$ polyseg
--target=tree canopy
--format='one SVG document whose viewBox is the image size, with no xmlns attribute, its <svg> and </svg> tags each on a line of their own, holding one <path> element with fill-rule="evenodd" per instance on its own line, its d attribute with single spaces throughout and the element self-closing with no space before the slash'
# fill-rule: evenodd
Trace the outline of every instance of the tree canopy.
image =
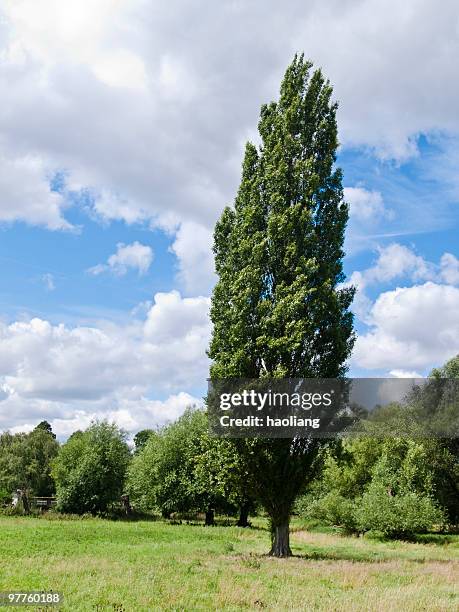
<svg viewBox="0 0 459 612">
<path fill-rule="evenodd" d="M 58 456 L 53 465 L 52 474 L 56 484 L 58 503 L 59 509 L 65 512 L 82 513 L 86 512 L 95 513 L 105 512 L 112 502 L 119 500 L 123 491 L 124 481 L 130 458 L 130 454 L 126 439 L 126 434 L 115 425 L 102 421 L 93 423 L 86 431 L 75 432 L 61 448 Z"/>
<path fill-rule="evenodd" d="M 331 100 L 332 88 L 319 69 L 311 73 L 312 64 L 300 56 L 295 56 L 282 81 L 279 100 L 262 106 L 258 125 L 261 142 L 259 149 L 249 142 L 246 147 L 241 182 L 233 208 L 227 207 L 215 227 L 214 250 L 218 280 L 213 293 L 211 311 L 213 331 L 209 352 L 212 362 L 210 372 L 212 379 L 273 377 L 298 378 L 330 378 L 343 376 L 354 341 L 353 318 L 349 308 L 355 291 L 342 285 L 344 278 L 342 262 L 344 235 L 349 209 L 343 198 L 341 169 L 335 167 L 338 143 L 336 117 L 337 104 Z M 290 514 L 296 497 L 314 473 L 322 442 L 308 438 L 257 441 L 235 443 L 253 477 L 254 491 L 270 516 L 273 540 L 272 555 L 289 556 L 288 527 Z"/>
</svg>

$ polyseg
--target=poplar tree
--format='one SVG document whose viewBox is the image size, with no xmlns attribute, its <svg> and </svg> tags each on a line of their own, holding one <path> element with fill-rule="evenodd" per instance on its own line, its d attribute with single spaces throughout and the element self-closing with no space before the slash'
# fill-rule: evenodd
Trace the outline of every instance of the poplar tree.
<svg viewBox="0 0 459 612">
<path fill-rule="evenodd" d="M 335 166 L 338 143 L 336 118 L 337 104 L 331 99 L 332 88 L 319 69 L 311 72 L 312 64 L 301 55 L 294 58 L 282 81 L 279 100 L 262 106 L 258 125 L 261 143 L 259 147 L 247 142 L 244 158 L 241 183 L 233 207 L 226 207 L 215 227 L 214 242 L 215 263 L 218 281 L 214 289 L 211 308 L 213 331 L 209 352 L 211 360 L 210 379 L 239 378 L 342 378 L 354 342 L 353 317 L 349 309 L 354 293 L 353 288 L 341 286 L 344 279 L 342 262 L 344 234 L 348 218 L 348 207 L 343 198 L 341 170 Z M 234 444 L 243 456 L 254 492 L 270 517 L 272 541 L 271 555 L 282 557 L 291 555 L 289 540 L 289 521 L 295 499 L 314 475 L 324 440 L 298 437 L 290 439 L 269 439 L 235 440 Z"/>
</svg>

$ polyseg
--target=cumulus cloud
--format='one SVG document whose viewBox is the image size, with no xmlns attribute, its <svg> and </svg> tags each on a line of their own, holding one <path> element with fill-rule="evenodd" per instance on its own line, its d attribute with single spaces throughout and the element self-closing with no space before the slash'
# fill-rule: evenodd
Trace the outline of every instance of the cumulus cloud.
<svg viewBox="0 0 459 612">
<path fill-rule="evenodd" d="M 179 263 L 179 270 L 178 279 L 188 292 L 208 294 L 215 281 L 214 262 L 212 247 L 213 236 L 211 231 L 207 228 L 201 225 L 191 222 L 187 222 L 181 224 L 175 236 L 175 238 L 170 250 L 176 255 Z"/>
<path fill-rule="evenodd" d="M 386 247 L 380 247 L 378 250 L 379 254 L 375 265 L 358 274 L 358 283 L 361 288 L 371 284 L 389 282 L 395 279 L 408 276 L 414 281 L 430 279 L 434 277 L 436 273 L 435 266 L 417 254 L 411 249 L 403 245 L 394 242 Z"/>
<path fill-rule="evenodd" d="M 344 197 L 350 206 L 350 217 L 355 220 L 364 222 L 380 220 L 382 218 L 392 218 L 394 212 L 387 209 L 384 203 L 381 193 L 377 191 L 368 190 L 360 186 L 358 187 L 348 187 L 344 188 Z"/>
<path fill-rule="evenodd" d="M 423 132 L 458 134 L 459 83 L 449 75 L 450 58 L 458 55 L 457 8 L 453 0 L 444 1 L 440 12 L 434 0 L 389 0 L 310 2 L 291 0 L 281 7 L 278 3 L 214 3 L 203 0 L 193 4 L 174 1 L 159 6 L 139 0 L 93 0 L 70 4 L 52 0 L 7 0 L 3 5 L 0 81 L 3 90 L 0 132 L 5 149 L 20 159 L 32 152 L 49 168 L 66 168 L 73 182 L 92 188 L 97 195 L 94 210 L 106 218 L 122 218 L 129 222 L 146 219 L 161 223 L 165 216 L 210 228 L 222 208 L 235 194 L 244 140 L 253 133 L 260 105 L 276 96 L 279 80 L 294 52 L 304 50 L 330 77 L 340 102 L 339 119 L 343 145 L 372 147 L 380 155 L 402 159 L 416 153 L 416 137 Z M 56 227 L 62 224 L 57 196 L 48 197 L 47 212 L 26 215 L 30 221 Z M 375 194 L 363 208 L 363 214 L 380 206 Z"/>
<path fill-rule="evenodd" d="M 440 264 L 441 272 L 441 277 L 446 283 L 455 285 L 459 283 L 459 259 L 450 253 L 445 253 L 441 258 Z"/>
<path fill-rule="evenodd" d="M 353 360 L 358 366 L 371 369 L 404 370 L 428 369 L 444 362 L 459 352 L 459 288 L 435 283 L 430 281 L 418 286 L 400 288 L 382 293 L 372 306 L 370 313 L 371 326 L 370 331 L 359 336 L 354 351 Z"/>
<path fill-rule="evenodd" d="M 86 422 L 98 415 L 124 415 L 125 426 L 129 419 L 146 427 L 146 420 L 160 421 L 163 403 L 148 399 L 151 393 L 174 396 L 165 403 L 165 414 L 173 415 L 190 398 L 181 391 L 204 385 L 208 371 L 208 360 L 205 353 L 210 338 L 210 325 L 208 317 L 209 298 L 182 298 L 179 293 L 157 293 L 144 321 L 138 320 L 125 327 L 107 322 L 96 327 L 67 327 L 36 318 L 31 320 L 0 325 L 0 429 L 18 426 L 42 419 L 69 421 L 68 429 L 76 422 Z M 65 423 L 60 423 L 61 431 L 67 431 Z"/>
<path fill-rule="evenodd" d="M 117 424 L 132 435 L 141 429 L 152 428 L 174 421 L 182 414 L 187 406 L 202 406 L 202 400 L 184 392 L 176 393 L 163 400 L 153 400 L 143 397 L 132 399 L 120 397 L 115 401 L 102 403 L 85 410 L 79 409 L 76 405 L 70 412 L 67 405 L 51 404 L 48 418 L 53 430 L 59 438 L 64 439 L 78 429 L 84 429 L 89 426 L 91 422 L 97 419 L 106 419 Z M 25 422 L 9 428 L 11 432 L 30 431 L 35 427 L 43 412 L 43 407 L 37 406 L 25 416 L 36 419 L 32 422 Z"/>
<path fill-rule="evenodd" d="M 121 276 L 125 275 L 130 270 L 137 270 L 139 274 L 145 274 L 148 270 L 153 260 L 153 252 L 151 248 L 136 241 L 129 245 L 121 243 L 117 243 L 117 251 L 109 257 L 106 264 L 99 264 L 89 269 L 88 272 L 94 275 L 98 275 L 104 272 L 109 271 L 116 275 Z"/>
<path fill-rule="evenodd" d="M 378 247 L 378 257 L 373 265 L 362 271 L 354 271 L 345 286 L 354 285 L 357 290 L 353 305 L 353 310 L 362 321 L 368 322 L 372 303 L 366 294 L 365 289 L 371 286 L 403 280 L 414 282 L 429 280 L 454 285 L 459 284 L 459 260 L 452 253 L 444 253 L 440 259 L 440 263 L 436 264 L 415 253 L 413 249 L 397 243 L 393 243 L 385 247 Z"/>
<path fill-rule="evenodd" d="M 62 195 L 51 191 L 46 166 L 39 157 L 25 154 L 21 156 L 7 156 L 3 154 L 0 147 L 0 222 L 6 222 L 23 221 L 29 224 L 42 225 L 52 230 L 71 229 L 71 225 L 63 217 L 63 211 L 65 207 L 65 201 Z"/>
</svg>

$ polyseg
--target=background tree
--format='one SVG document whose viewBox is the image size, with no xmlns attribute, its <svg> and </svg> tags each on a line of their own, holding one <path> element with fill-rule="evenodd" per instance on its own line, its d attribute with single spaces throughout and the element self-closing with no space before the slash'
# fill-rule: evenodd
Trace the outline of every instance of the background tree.
<svg viewBox="0 0 459 612">
<path fill-rule="evenodd" d="M 111 503 L 119 500 L 123 490 L 125 477 L 130 458 L 130 454 L 126 439 L 126 434 L 114 424 L 103 421 L 93 423 L 86 431 L 74 433 L 61 448 L 58 456 L 53 464 L 52 474 L 56 482 L 58 507 L 63 512 L 83 513 L 88 512 L 97 513 L 106 511 Z"/>
<path fill-rule="evenodd" d="M 130 469 L 127 487 L 133 503 L 141 510 L 158 509 L 164 517 L 169 517 L 172 513 L 205 512 L 207 526 L 213 524 L 215 511 L 230 511 L 240 504 L 241 499 L 234 490 L 238 472 L 234 471 L 236 459 L 233 449 L 220 440 L 209 435 L 207 417 L 203 410 L 189 408 L 176 422 L 163 428 L 157 435 L 151 436 L 142 450 L 134 456 Z"/>
<path fill-rule="evenodd" d="M 49 422 L 45 420 L 43 421 L 41 421 L 36 427 L 36 429 L 41 429 L 45 431 L 51 435 L 55 440 L 56 436 L 53 432 L 52 429 L 52 428 Z"/>
<path fill-rule="evenodd" d="M 341 171 L 335 167 L 337 145 L 336 104 L 331 101 L 332 88 L 319 69 L 310 74 L 311 64 L 296 55 L 282 82 L 279 101 L 262 106 L 259 127 L 261 147 L 247 143 L 241 181 L 234 208 L 226 208 L 215 228 L 214 249 L 218 280 L 213 293 L 211 312 L 213 332 L 209 353 L 212 360 L 211 377 L 215 379 L 232 377 L 247 378 L 269 377 L 306 378 L 343 376 L 354 341 L 353 319 L 349 309 L 354 293 L 352 288 L 337 288 L 344 279 L 342 267 L 344 233 L 348 217 L 348 206 L 343 200 Z M 235 442 L 235 446 L 244 457 L 255 493 L 270 517 L 272 538 L 271 555 L 290 556 L 289 535 L 289 519 L 295 499 L 315 473 L 322 440 L 307 438 L 274 440 L 258 439 L 247 442 Z"/>
<path fill-rule="evenodd" d="M 428 381 L 406 397 L 403 402 L 378 409 L 373 419 L 362 422 L 364 435 L 343 440 L 325 453 L 324 470 L 312 485 L 308 494 L 298 504 L 298 509 L 305 518 L 343 527 L 349 530 L 374 529 L 395 537 L 445 524 L 456 525 L 459 520 L 459 462 L 457 437 L 443 438 L 429 435 L 430 426 L 445 412 L 448 417 L 458 415 L 459 358 L 455 357 L 439 368 L 432 370 Z M 398 428 L 401 434 L 394 438 L 394 433 Z"/>
<path fill-rule="evenodd" d="M 214 490 L 219 507 L 224 511 L 238 510 L 238 517 L 237 526 L 244 527 L 249 527 L 249 514 L 254 511 L 256 503 L 248 478 L 247 468 L 242 456 L 238 452 L 230 440 L 215 437 L 208 434 L 208 426 L 206 422 L 206 429 L 202 438 L 199 453 L 194 457 L 195 475 L 198 485 L 202 491 L 208 490 Z"/>
<path fill-rule="evenodd" d="M 135 452 L 137 453 L 143 449 L 145 445 L 148 441 L 151 436 L 156 434 L 155 430 L 149 429 L 144 429 L 135 434 L 134 438 Z"/>
<path fill-rule="evenodd" d="M 27 495 L 44 496 L 53 496 L 55 489 L 54 482 L 51 476 L 51 463 L 59 451 L 59 444 L 50 428 L 43 428 L 40 423 L 31 433 L 24 433 L 12 434 L 5 432 L 0 435 L 0 489 L 11 493 L 17 489 L 25 491 Z"/>
</svg>

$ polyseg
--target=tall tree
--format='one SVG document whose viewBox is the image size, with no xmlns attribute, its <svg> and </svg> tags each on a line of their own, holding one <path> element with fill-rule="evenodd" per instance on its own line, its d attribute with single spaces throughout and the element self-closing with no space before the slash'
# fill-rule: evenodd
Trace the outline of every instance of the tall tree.
<svg viewBox="0 0 459 612">
<path fill-rule="evenodd" d="M 29 433 L 18 433 L 13 435 L 8 432 L 0 433 L 0 488 L 10 493 L 17 489 L 22 489 L 27 495 L 50 496 L 55 492 L 54 484 L 51 474 L 51 463 L 58 453 L 59 445 L 51 431 L 39 425 Z"/>
<path fill-rule="evenodd" d="M 92 423 L 84 432 L 75 432 L 61 448 L 59 454 L 53 463 L 52 474 L 56 483 L 58 508 L 64 512 L 71 512 L 81 514 L 87 512 L 95 514 L 106 511 L 113 502 L 119 501 L 123 492 L 124 482 L 130 458 L 129 448 L 126 442 L 126 434 L 114 424 L 104 421 Z"/>
<path fill-rule="evenodd" d="M 353 318 L 349 308 L 355 290 L 338 286 L 344 281 L 342 266 L 344 233 L 348 217 L 348 207 L 343 198 L 341 170 L 335 167 L 337 145 L 336 103 L 331 101 L 332 88 L 319 69 L 311 73 L 312 64 L 301 55 L 294 58 L 282 81 L 279 101 L 262 106 L 259 124 L 261 147 L 247 143 L 241 181 L 233 208 L 226 207 L 215 228 L 214 249 L 218 281 L 214 290 L 211 309 L 213 332 L 209 352 L 212 362 L 211 379 L 235 378 L 283 377 L 287 378 L 342 377 L 345 373 L 347 359 L 354 343 Z M 272 538 L 271 554 L 277 556 L 291 555 L 289 543 L 289 521 L 293 503 L 305 484 L 314 474 L 323 440 L 303 438 L 273 440 L 259 439 L 235 443 L 253 477 L 253 487 L 270 518 Z"/>
<path fill-rule="evenodd" d="M 127 489 L 135 506 L 143 510 L 158 508 L 164 517 L 169 517 L 174 512 L 205 512 L 207 526 L 214 523 L 214 512 L 232 510 L 241 504 L 250 502 L 250 496 L 243 497 L 242 478 L 233 449 L 222 440 L 209 435 L 207 416 L 205 412 L 198 409 L 188 408 L 181 417 L 149 438 L 146 444 L 134 457 L 129 469 Z"/>
</svg>

